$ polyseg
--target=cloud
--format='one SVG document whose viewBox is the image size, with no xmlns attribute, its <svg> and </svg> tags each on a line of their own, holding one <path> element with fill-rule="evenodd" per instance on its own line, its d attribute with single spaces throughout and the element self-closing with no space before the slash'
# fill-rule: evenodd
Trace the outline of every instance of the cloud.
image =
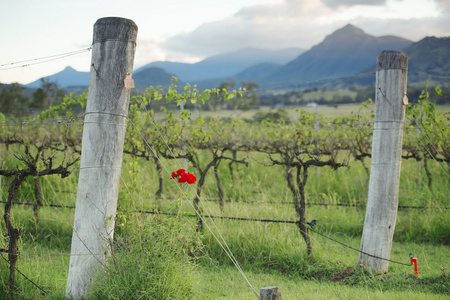
<svg viewBox="0 0 450 300">
<path fill-rule="evenodd" d="M 266 49 L 281 49 L 291 47 L 296 47 L 308 49 L 322 41 L 327 35 L 350 23 L 373 35 L 395 35 L 415 41 L 430 35 L 446 36 L 450 35 L 450 23 L 445 16 L 434 11 L 436 5 L 432 1 L 426 16 L 414 10 L 409 17 L 405 11 L 406 1 L 398 0 L 373 0 L 369 1 L 355 0 L 346 0 L 342 1 L 332 0 L 285 0 L 280 3 L 249 6 L 243 8 L 234 15 L 222 20 L 203 24 L 191 32 L 176 35 L 165 40 L 161 45 L 169 56 L 175 57 L 186 56 L 205 57 L 231 51 L 245 47 L 256 47 Z M 434 0 L 441 8 L 450 9 L 449 0 Z M 348 6 L 337 6 L 343 3 Z M 422 5 L 421 1 L 415 7 Z"/>
<path fill-rule="evenodd" d="M 219 21 L 203 24 L 192 32 L 177 35 L 168 39 L 163 43 L 163 47 L 167 50 L 175 52 L 183 52 L 196 55 L 207 56 L 234 50 L 245 47 L 256 47 L 268 49 L 280 49 L 291 47 L 307 48 L 321 40 L 324 34 L 330 31 L 333 26 L 317 26 L 316 21 L 317 16 L 321 16 L 331 13 L 330 9 L 325 6 L 320 0 L 300 1 L 288 0 L 280 4 L 269 4 L 252 6 L 243 8 L 232 17 Z"/>
<path fill-rule="evenodd" d="M 138 35 L 137 46 L 134 63 L 134 70 L 142 66 L 150 61 L 163 61 L 167 60 L 166 53 L 161 49 L 160 45 L 164 40 L 164 38 L 157 36 L 146 36 L 142 37 Z"/>
<path fill-rule="evenodd" d="M 363 5 L 374 6 L 380 6 L 386 4 L 386 0 L 336 0 L 322 0 L 324 4 L 331 8 L 337 8 L 343 6 Z"/>
<path fill-rule="evenodd" d="M 450 0 L 434 0 L 437 5 L 446 13 L 449 13 L 450 15 Z"/>
<path fill-rule="evenodd" d="M 438 37 L 449 36 L 450 32 L 450 22 L 448 22 L 448 17 L 441 16 L 443 17 L 431 18 L 426 18 L 418 19 L 420 18 L 404 19 L 391 19 L 380 23 L 378 19 L 372 18 L 363 18 L 355 19 L 353 23 L 358 27 L 363 28 L 366 33 L 377 36 L 390 35 L 394 35 L 408 39 L 413 41 L 417 41 L 427 36 L 436 36 Z M 391 31 L 395 27 L 395 32 Z"/>
</svg>

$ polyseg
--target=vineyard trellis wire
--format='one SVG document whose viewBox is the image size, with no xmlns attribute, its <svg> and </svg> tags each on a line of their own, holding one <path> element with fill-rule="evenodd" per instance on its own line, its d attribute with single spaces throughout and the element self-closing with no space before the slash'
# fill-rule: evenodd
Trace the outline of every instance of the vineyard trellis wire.
<svg viewBox="0 0 450 300">
<path fill-rule="evenodd" d="M 363 224 L 356 224 L 334 223 L 321 222 L 318 225 L 316 221 L 313 225 L 309 224 L 311 231 L 341 245 L 361 253 L 377 258 L 402 265 L 410 266 L 413 264 L 407 264 L 393 260 L 379 257 L 364 252 L 354 248 L 348 245 L 336 240 L 313 229 L 313 226 L 328 225 L 338 225 L 363 226 Z M 224 216 L 215 216 L 211 215 L 208 217 L 215 219 L 221 219 L 241 221 L 261 222 L 272 223 L 296 224 L 300 221 L 284 220 L 263 219 L 251 218 L 247 218 Z M 172 213 L 157 211 L 142 211 L 142 210 L 138 213 L 161 215 L 177 216 L 190 217 L 197 217 L 192 214 L 186 214 Z M 57 253 L 56 255 L 66 256 L 77 255 L 92 255 L 90 254 L 81 254 L 61 253 Z M 42 254 L 41 252 L 29 251 L 22 251 L 22 253 L 29 254 Z M 62 207 L 60 206 L 52 206 L 55 207 Z M 75 208 L 73 207 L 67 207 L 70 208 Z M 55 253 L 51 254 L 55 255 Z"/>
<path fill-rule="evenodd" d="M 308 202 L 307 205 L 314 206 L 332 206 L 353 207 L 364 207 L 360 204 L 344 203 L 324 203 Z M 401 209 L 450 209 L 450 207 L 423 206 L 403 205 L 399 205 L 398 208 Z M 268 201 L 264 201 L 262 202 L 256 201 L 236 200 L 236 202 L 243 203 L 256 204 L 260 203 L 269 204 L 284 204 L 288 205 L 293 204 L 292 202 L 280 201 L 282 202 Z M 49 204 L 45 204 L 41 205 L 44 207 L 65 208 L 69 208 L 73 209 L 76 207 L 72 205 L 67 205 L 55 204 L 51 203 Z M 12 204 L 19 205 L 29 206 L 33 206 L 36 204 L 32 202 L 24 202 L 16 201 Z M 204 199 L 204 201 L 216 202 L 220 200 L 214 199 Z M 0 201 L 0 203 L 6 204 L 6 201 Z M 342 225 L 354 225 L 352 224 L 348 224 L 342 223 Z M 227 200 L 227 202 L 233 202 L 233 200 Z M 76 172 L 78 170 L 72 170 L 72 172 Z"/>
<path fill-rule="evenodd" d="M 27 67 L 32 65 L 45 63 L 75 55 L 82 54 L 88 52 L 92 49 L 92 47 L 88 47 L 88 48 L 72 51 L 53 55 L 25 60 L 15 62 L 7 63 L 0 65 L 0 71 L 18 68 L 22 68 Z M 26 64 L 23 63 L 28 63 Z"/>
</svg>

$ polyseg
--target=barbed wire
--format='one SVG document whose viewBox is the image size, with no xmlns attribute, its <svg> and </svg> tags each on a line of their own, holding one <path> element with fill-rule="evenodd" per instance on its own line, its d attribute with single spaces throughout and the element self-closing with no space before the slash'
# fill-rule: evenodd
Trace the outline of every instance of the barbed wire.
<svg viewBox="0 0 450 300">
<path fill-rule="evenodd" d="M 310 202 L 306 202 L 306 205 L 313 206 L 327 206 L 350 207 L 365 207 L 365 204 L 345 203 L 328 203 Z M 284 201 L 279 202 L 273 201 L 262 201 L 240 200 L 236 200 L 231 199 L 224 201 L 227 202 L 243 203 L 254 204 L 278 204 L 289 205 L 294 204 L 294 202 Z M 401 205 L 397 205 L 399 209 L 446 209 L 444 210 L 450 209 L 450 207 L 428 206 Z M 215 199 L 205 199 L 205 201 L 215 202 L 219 202 L 221 200 Z"/>
<path fill-rule="evenodd" d="M 64 121 L 62 120 L 53 121 L 49 122 L 25 122 L 27 121 L 19 122 L 11 122 L 3 121 L 5 122 L 0 122 L 0 126 L 46 126 L 65 125 L 63 126 L 71 125 L 80 126 L 84 125 L 84 121 L 77 123 L 76 124 L 75 120 L 83 117 L 80 117 L 76 118 L 71 118 Z"/>
<path fill-rule="evenodd" d="M 8 63 L 0 65 L 0 71 L 12 69 L 19 68 L 27 67 L 32 65 L 44 63 L 52 61 L 61 59 L 67 57 L 76 55 L 84 53 L 89 51 L 93 48 L 90 45 L 90 47 L 83 49 L 63 53 L 49 56 L 31 59 L 20 61 Z M 30 62 L 32 63 L 24 64 L 26 62 Z M 14 66 L 18 64 L 21 64 L 18 66 Z"/>
<path fill-rule="evenodd" d="M 24 278 L 30 282 L 40 290 L 47 295 L 48 295 L 48 292 L 47 292 L 33 281 L 29 278 L 22 272 L 16 267 L 15 270 L 16 271 L 21 274 Z M 9 265 L 11 263 L 5 258 L 1 252 L 5 252 L 4 251 L 0 251 L 0 255 L 4 261 L 5 260 Z"/>
<path fill-rule="evenodd" d="M 68 118 L 62 117 L 61 119 L 47 122 L 23 121 L 18 122 L 16 121 L 0 121 L 0 126 L 44 126 L 67 125 L 81 125 L 85 124 L 83 119 L 85 114 L 80 115 L 82 116 Z M 320 124 L 320 130 L 340 129 L 344 126 L 350 126 L 354 130 L 362 130 L 373 131 L 373 128 L 363 127 L 357 127 L 355 126 L 371 125 L 374 123 L 370 121 L 368 122 L 362 122 L 339 124 L 328 123 L 326 124 Z M 250 129 L 264 130 L 273 129 L 280 129 L 279 127 L 275 127 L 258 126 L 256 123 L 255 126 L 247 125 L 225 125 L 220 128 L 229 129 L 245 130 Z M 291 129 L 296 130 L 318 130 L 314 127 L 301 127 L 294 124 L 286 124 L 285 126 Z M 209 125 L 205 124 L 203 129 L 209 129 Z M 266 120 L 265 118 L 260 120 Z M 81 120 L 77 123 L 78 120 Z"/>
<path fill-rule="evenodd" d="M 403 265 L 407 266 L 411 266 L 412 264 L 413 263 L 408 264 L 385 258 L 380 257 L 360 250 L 353 247 L 345 244 L 337 240 L 327 236 L 315 230 L 314 230 L 312 225 L 309 226 L 311 227 L 307 230 L 309 230 L 315 233 L 343 246 L 358 252 L 365 255 L 375 258 L 387 261 L 394 263 Z"/>
<path fill-rule="evenodd" d="M 247 221 L 268 222 L 279 223 L 298 223 L 298 221 L 286 220 L 281 220 L 258 218 L 251 218 L 228 216 L 215 216 L 211 215 L 211 218 L 222 219 L 236 220 Z M 306 203 L 306 205 L 315 206 L 327 206 L 350 207 L 364 207 L 364 205 L 343 203 Z M 398 208 L 401 209 L 450 209 L 450 207 L 439 207 L 421 206 L 399 205 Z M 74 209 L 77 208 L 73 205 L 51 204 L 43 204 L 37 206 L 41 207 L 64 208 Z M 180 214 L 149 210 L 138 210 L 137 213 L 171 215 L 176 216 Z M 274 202 L 240 201 L 236 202 L 242 203 L 246 203 L 250 204 L 259 203 L 266 204 L 268 203 L 289 205 L 294 203 L 292 202 Z M 341 223 L 333 223 L 325 222 L 320 225 L 358 226 L 362 226 L 365 224 Z M 16 205 L 32 206 L 36 206 L 38 203 L 28 202 L 21 202 L 16 201 L 12 203 Z M 180 215 L 192 217 L 196 217 L 196 214 L 182 213 Z M 204 199 L 204 201 L 211 201 L 216 202 L 219 200 L 211 199 Z M 0 202 L 4 204 L 8 202 L 5 201 L 0 201 Z M 55 221 L 60 221 L 58 220 L 52 220 Z"/>
</svg>

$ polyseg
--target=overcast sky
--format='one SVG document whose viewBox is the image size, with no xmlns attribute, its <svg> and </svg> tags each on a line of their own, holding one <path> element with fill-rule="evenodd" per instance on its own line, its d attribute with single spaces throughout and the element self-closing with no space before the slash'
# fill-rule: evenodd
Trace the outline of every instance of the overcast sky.
<svg viewBox="0 0 450 300">
<path fill-rule="evenodd" d="M 0 0 L 0 83 L 19 82 L 25 84 L 60 71 L 69 65 L 79 71 L 89 71 L 91 53 L 87 51 L 54 61 L 36 64 L 39 59 L 16 64 L 11 63 L 71 52 L 88 48 L 92 41 L 93 25 L 98 18 L 116 16 L 133 20 L 139 26 L 135 68 L 153 61 L 164 60 L 183 62 L 196 62 L 209 56 L 251 46 L 266 49 L 278 49 L 297 47 L 308 49 L 323 40 L 328 34 L 350 23 L 375 36 L 394 35 L 416 41 L 428 36 L 450 36 L 450 0 L 126 0 L 119 1 L 77 0 L 22 0 L 18 1 Z"/>
</svg>

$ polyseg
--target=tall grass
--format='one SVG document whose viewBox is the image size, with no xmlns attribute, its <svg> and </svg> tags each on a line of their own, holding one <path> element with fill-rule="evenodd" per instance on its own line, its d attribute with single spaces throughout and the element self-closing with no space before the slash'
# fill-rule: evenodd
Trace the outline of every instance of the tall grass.
<svg viewBox="0 0 450 300">
<path fill-rule="evenodd" d="M 199 279 L 194 266 L 194 258 L 202 249 L 200 237 L 193 227 L 181 223 L 175 218 L 156 217 L 152 216 L 144 218 L 139 217 L 137 222 L 126 225 L 119 233 L 114 243 L 113 252 L 105 268 L 98 276 L 90 291 L 88 298 L 97 299 L 197 299 L 199 288 Z"/>
<path fill-rule="evenodd" d="M 450 219 L 449 214 L 448 179 L 436 165 L 432 168 L 433 184 L 429 189 L 424 171 L 419 185 L 418 162 L 403 160 L 399 204 L 431 207 L 427 209 L 399 209 L 391 259 L 408 262 L 408 252 L 414 252 L 419 259 L 420 278 L 411 277 L 411 268 L 391 264 L 389 274 L 381 277 L 359 270 L 338 284 L 331 281 L 334 275 L 357 263 L 358 253 L 312 233 L 313 259 L 307 256 L 305 246 L 296 225 L 226 220 L 216 220 L 216 224 L 231 250 L 256 288 L 273 285 L 281 285 L 284 298 L 297 299 L 297 293 L 304 293 L 311 298 L 360 298 L 388 296 L 394 298 L 427 296 L 431 298 L 449 296 L 449 276 L 444 277 L 440 267 L 449 272 Z M 157 177 L 153 163 L 125 155 L 119 195 L 119 212 L 129 223 L 116 228 L 115 256 L 92 290 L 91 297 L 99 299 L 114 295 L 121 299 L 161 299 L 173 297 L 184 299 L 250 299 L 254 296 L 210 233 L 205 230 L 200 238 L 195 231 L 195 218 L 167 219 L 150 217 L 137 221 L 134 211 L 157 209 L 173 213 L 194 212 L 173 183 L 168 173 L 165 177 L 163 199 L 157 200 L 155 196 Z M 63 299 L 68 268 L 73 215 L 73 209 L 41 207 L 37 221 L 30 206 L 13 206 L 13 223 L 21 229 L 19 269 L 52 295 L 46 296 L 21 276 L 17 275 L 17 299 Z M 251 218 L 297 220 L 290 192 L 286 186 L 283 167 L 265 166 L 265 155 L 252 153 L 250 166 L 234 165 L 234 175 L 232 179 L 227 162 L 220 163 L 219 170 L 226 199 L 224 210 L 220 210 L 217 200 L 217 189 L 214 175 L 209 173 L 202 194 L 205 205 L 211 214 Z M 308 202 L 330 204 L 326 206 L 308 205 L 307 220 L 317 219 L 315 230 L 358 249 L 364 220 L 368 177 L 359 161 L 337 171 L 322 167 L 317 175 L 315 168 L 311 168 L 306 189 Z M 41 178 L 44 204 L 54 203 L 68 205 L 75 205 L 77 172 L 63 180 L 53 176 Z M 7 294 L 8 263 L 0 259 L 0 298 Z M 34 202 L 32 180 L 21 188 L 17 201 Z M 7 249 L 4 224 L 1 224 L 0 248 Z M 10 180 L 2 177 L 2 196 L 6 196 Z M 173 160 L 163 161 L 171 172 L 179 168 Z M 13 165 L 6 152 L 3 156 L 4 163 Z M 359 205 L 355 207 L 333 206 L 339 203 Z M 191 188 L 188 194 L 191 200 L 194 196 Z M 201 258 L 193 260 L 193 254 Z"/>
</svg>

